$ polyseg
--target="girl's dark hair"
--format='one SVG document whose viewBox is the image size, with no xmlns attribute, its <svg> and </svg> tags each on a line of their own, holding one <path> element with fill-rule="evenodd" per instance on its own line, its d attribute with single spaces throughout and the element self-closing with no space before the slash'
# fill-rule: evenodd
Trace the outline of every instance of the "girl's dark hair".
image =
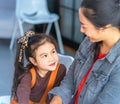
<svg viewBox="0 0 120 104">
<path fill-rule="evenodd" d="M 109 24 L 111 24 L 111 25 L 120 29 L 120 0 L 82 0 L 81 6 L 83 15 L 97 28 L 103 27 Z M 95 53 L 95 60 L 97 56 L 99 51 L 101 42 L 97 43 L 96 42 L 95 48 L 96 52 Z"/>
<path fill-rule="evenodd" d="M 11 97 L 17 97 L 16 91 L 17 91 L 18 84 L 19 84 L 21 79 L 24 75 L 24 73 L 29 71 L 30 68 L 34 66 L 29 60 L 29 57 L 31 57 L 35 58 L 35 50 L 40 46 L 47 42 L 49 42 L 53 44 L 55 47 L 57 51 L 57 45 L 56 41 L 52 36 L 48 35 L 47 35 L 44 33 L 36 33 L 36 34 L 28 38 L 27 43 L 27 47 L 26 45 L 24 49 L 23 50 L 21 47 L 22 44 L 21 44 L 17 42 L 17 46 L 16 55 L 14 66 L 15 66 L 14 76 L 12 89 L 11 93 Z M 22 54 L 23 55 L 20 55 L 21 51 L 21 48 L 22 49 Z M 18 60 L 21 58 L 21 61 Z M 23 63 L 27 63 L 26 65 Z"/>
</svg>

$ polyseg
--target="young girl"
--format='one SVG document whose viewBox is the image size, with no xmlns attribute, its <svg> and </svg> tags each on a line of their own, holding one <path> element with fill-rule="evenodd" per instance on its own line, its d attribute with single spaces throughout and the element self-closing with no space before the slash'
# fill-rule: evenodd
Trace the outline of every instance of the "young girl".
<svg viewBox="0 0 120 104">
<path fill-rule="evenodd" d="M 36 34 L 32 31 L 29 31 L 24 34 L 26 35 L 17 40 L 18 43 L 17 52 L 16 51 L 15 68 L 14 77 L 12 91 L 12 98 L 16 98 L 18 103 L 19 104 L 48 104 L 49 102 L 49 100 L 47 94 L 49 90 L 56 86 L 58 86 L 65 75 L 66 73 L 66 69 L 64 65 L 58 63 L 58 55 L 56 49 L 56 43 L 54 38 L 45 34 Z M 24 55 L 25 55 L 28 62 L 28 64 L 26 65 L 24 65 L 25 61 Z M 31 74 L 34 73 L 34 75 Z M 32 78 L 35 77 L 34 79 Z"/>
</svg>

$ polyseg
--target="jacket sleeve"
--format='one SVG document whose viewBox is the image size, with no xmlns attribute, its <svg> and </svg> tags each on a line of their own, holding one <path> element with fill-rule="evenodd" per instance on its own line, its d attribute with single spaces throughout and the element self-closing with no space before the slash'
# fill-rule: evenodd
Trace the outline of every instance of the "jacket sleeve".
<svg viewBox="0 0 120 104">
<path fill-rule="evenodd" d="M 54 95 L 57 95 L 61 97 L 63 102 L 63 104 L 68 104 L 70 101 L 72 97 L 72 89 L 74 86 L 73 87 L 74 83 L 73 85 L 74 82 L 73 81 L 74 77 L 73 79 L 74 73 L 73 75 L 74 71 L 73 73 L 74 69 L 74 63 L 73 61 L 72 65 L 71 65 L 69 70 L 64 78 L 61 83 L 60 86 L 53 88 L 49 93 L 50 100 Z"/>
</svg>

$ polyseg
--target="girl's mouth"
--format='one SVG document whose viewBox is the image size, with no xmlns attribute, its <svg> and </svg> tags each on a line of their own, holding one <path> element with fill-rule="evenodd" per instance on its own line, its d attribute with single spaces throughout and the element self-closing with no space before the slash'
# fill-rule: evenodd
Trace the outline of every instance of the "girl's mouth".
<svg viewBox="0 0 120 104">
<path fill-rule="evenodd" d="M 49 65 L 50 66 L 55 66 L 55 62 Z"/>
</svg>

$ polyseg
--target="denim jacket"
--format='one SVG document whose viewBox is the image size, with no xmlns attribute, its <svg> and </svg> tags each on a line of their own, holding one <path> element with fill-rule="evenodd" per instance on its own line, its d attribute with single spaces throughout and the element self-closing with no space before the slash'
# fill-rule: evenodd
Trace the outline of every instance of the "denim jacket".
<svg viewBox="0 0 120 104">
<path fill-rule="evenodd" d="M 79 97 L 79 103 L 77 104 L 120 104 L 120 41 L 118 41 L 104 58 L 98 59 L 95 63 L 92 68 L 92 70 L 88 77 L 86 82 Z M 52 97 L 52 95 L 57 95 L 61 97 L 63 102 L 63 104 L 73 104 L 72 101 L 73 103 L 74 96 L 83 77 L 86 73 L 88 69 L 92 66 L 94 58 L 95 51 L 94 48 L 94 43 L 91 43 L 89 39 L 86 37 L 80 46 L 76 53 L 75 58 L 71 66 L 70 67 L 68 72 L 64 79 L 59 87 L 55 87 L 54 89 L 49 92 L 49 96 Z"/>
</svg>

